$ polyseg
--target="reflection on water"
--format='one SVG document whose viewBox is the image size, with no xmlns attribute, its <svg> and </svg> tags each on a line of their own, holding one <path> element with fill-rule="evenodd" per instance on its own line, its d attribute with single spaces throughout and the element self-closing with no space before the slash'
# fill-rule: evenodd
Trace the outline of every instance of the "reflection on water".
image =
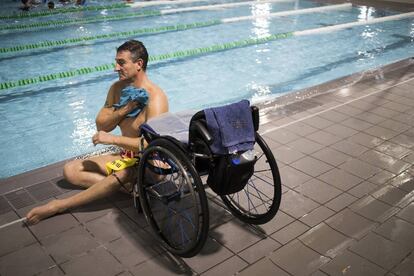
<svg viewBox="0 0 414 276">
<path fill-rule="evenodd" d="M 358 21 L 363 21 L 370 20 L 375 18 L 374 14 L 376 11 L 376 9 L 372 7 L 362 6 L 359 7 Z"/>
<path fill-rule="evenodd" d="M 252 32 L 254 34 L 254 38 L 261 38 L 268 37 L 270 34 L 269 28 L 270 24 L 270 18 L 266 16 L 271 13 L 271 4 L 269 3 L 259 3 L 261 4 L 256 4 L 252 5 L 252 15 L 254 16 L 258 16 L 253 20 L 252 21 L 253 25 Z"/>
<path fill-rule="evenodd" d="M 253 34 L 253 38 L 264 38 L 270 36 L 270 19 L 268 16 L 271 12 L 271 3 L 260 3 L 252 5 L 252 15 L 257 17 L 252 20 L 253 27 L 251 31 Z M 248 91 L 252 91 L 252 102 L 258 101 L 262 99 L 271 94 L 270 87 L 253 81 L 246 85 Z M 256 64 L 261 64 L 263 61 L 263 59 L 269 59 L 265 53 L 270 51 L 270 49 L 266 47 L 261 47 L 260 49 L 256 49 L 257 54 L 255 60 Z"/>
<path fill-rule="evenodd" d="M 79 100 L 68 105 L 72 108 L 73 120 L 73 125 L 74 129 L 69 138 L 72 140 L 72 147 L 71 152 L 82 152 L 91 145 L 91 139 L 92 135 L 96 132 L 95 123 L 93 120 L 89 119 L 90 115 L 85 106 L 85 100 Z"/>
<path fill-rule="evenodd" d="M 374 25 L 366 25 L 360 35 L 360 36 L 365 42 L 375 48 L 380 48 L 384 46 L 378 38 L 379 35 L 383 30 Z M 362 6 L 359 8 L 358 21 L 363 21 L 370 20 L 375 18 L 376 9 L 372 7 Z M 378 52 L 382 52 L 383 48 L 379 51 L 358 51 L 359 60 L 371 59 L 375 57 Z"/>
<path fill-rule="evenodd" d="M 254 82 L 249 83 L 247 86 L 248 91 L 252 91 L 252 102 L 257 102 L 263 100 L 266 96 L 271 95 L 271 91 L 272 93 L 270 86 L 261 84 L 253 81 Z"/>
</svg>

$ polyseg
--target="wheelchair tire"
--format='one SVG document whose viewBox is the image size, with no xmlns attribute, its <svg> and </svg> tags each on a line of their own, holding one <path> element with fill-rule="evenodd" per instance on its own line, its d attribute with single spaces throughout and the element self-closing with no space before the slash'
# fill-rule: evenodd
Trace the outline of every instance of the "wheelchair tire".
<svg viewBox="0 0 414 276">
<path fill-rule="evenodd" d="M 270 149 L 262 137 L 256 132 L 256 138 L 255 151 L 260 153 L 256 155 L 258 159 L 255 165 L 255 169 L 253 174 L 244 188 L 239 192 L 227 195 L 220 195 L 226 206 L 230 209 L 231 213 L 242 221 L 251 224 L 263 224 L 269 222 L 276 214 L 280 205 L 282 191 L 281 190 L 281 183 L 279 171 L 276 161 Z M 263 167 L 269 167 L 264 169 Z"/>
<path fill-rule="evenodd" d="M 164 246 L 172 253 L 181 257 L 191 257 L 197 254 L 203 247 L 207 238 L 209 227 L 209 213 L 207 199 L 202 182 L 196 170 L 187 155 L 173 143 L 167 139 L 159 138 L 155 140 L 146 148 L 139 165 L 138 181 L 137 182 L 140 201 L 146 219 L 156 235 Z"/>
</svg>

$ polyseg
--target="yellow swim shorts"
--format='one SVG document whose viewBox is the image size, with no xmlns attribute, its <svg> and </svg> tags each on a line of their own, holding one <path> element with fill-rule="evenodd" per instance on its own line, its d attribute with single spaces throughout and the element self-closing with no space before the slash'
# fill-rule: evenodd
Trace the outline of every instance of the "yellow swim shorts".
<svg viewBox="0 0 414 276">
<path fill-rule="evenodd" d="M 113 173 L 115 171 L 120 171 L 127 168 L 132 166 L 136 164 L 138 160 L 138 158 L 125 158 L 121 159 L 115 160 L 114 161 L 106 163 L 107 176 Z"/>
</svg>

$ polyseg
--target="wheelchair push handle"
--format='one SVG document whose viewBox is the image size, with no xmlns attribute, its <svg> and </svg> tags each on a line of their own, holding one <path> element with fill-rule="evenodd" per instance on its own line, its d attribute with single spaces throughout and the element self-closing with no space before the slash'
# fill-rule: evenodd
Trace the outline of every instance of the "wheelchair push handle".
<svg viewBox="0 0 414 276">
<path fill-rule="evenodd" d="M 252 116 L 253 123 L 254 127 L 254 130 L 257 132 L 258 131 L 260 122 L 259 109 L 257 106 L 251 106 Z"/>
<path fill-rule="evenodd" d="M 211 145 L 213 142 L 213 138 L 207 129 L 204 124 L 203 124 L 199 121 L 195 121 L 194 124 L 194 126 L 199 133 L 202 137 L 203 140 L 209 145 Z"/>
</svg>

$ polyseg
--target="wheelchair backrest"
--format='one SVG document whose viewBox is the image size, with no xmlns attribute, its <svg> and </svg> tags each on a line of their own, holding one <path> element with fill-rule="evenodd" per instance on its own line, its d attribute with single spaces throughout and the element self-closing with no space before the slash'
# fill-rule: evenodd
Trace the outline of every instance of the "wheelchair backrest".
<svg viewBox="0 0 414 276">
<path fill-rule="evenodd" d="M 200 154 L 213 155 L 208 145 L 211 145 L 213 139 L 211 135 L 208 130 L 204 111 L 202 110 L 193 115 L 190 121 L 189 130 L 189 141 L 188 139 L 190 149 L 194 152 Z M 259 109 L 255 106 L 251 106 L 252 118 L 253 123 L 255 132 L 257 132 L 259 128 Z"/>
</svg>

